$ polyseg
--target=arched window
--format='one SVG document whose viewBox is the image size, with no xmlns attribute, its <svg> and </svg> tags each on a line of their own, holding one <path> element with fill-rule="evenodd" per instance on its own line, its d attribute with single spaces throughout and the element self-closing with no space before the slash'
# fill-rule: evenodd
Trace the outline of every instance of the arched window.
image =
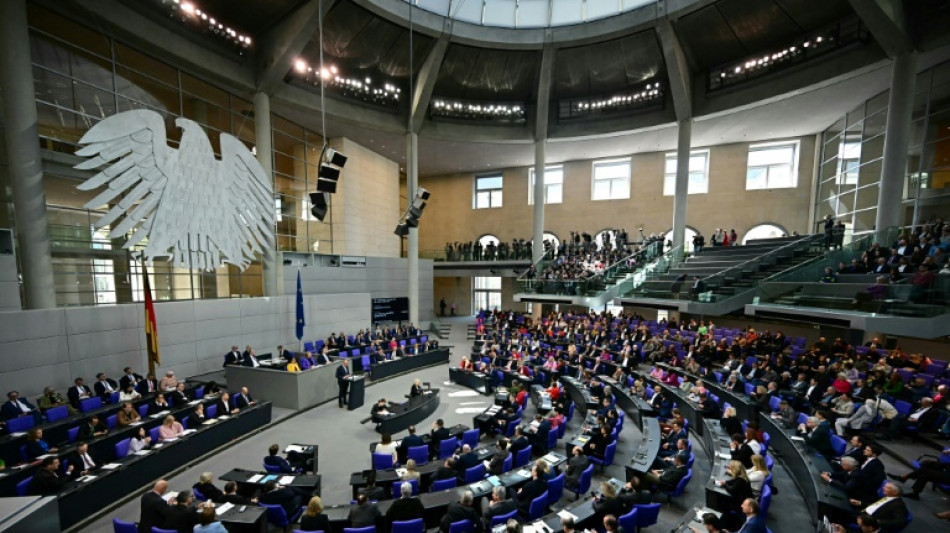
<svg viewBox="0 0 950 533">
<path fill-rule="evenodd" d="M 594 242 L 596 246 L 597 250 L 603 250 L 604 247 L 605 237 L 608 237 L 608 241 L 614 248 L 616 245 L 616 236 L 618 232 L 616 229 L 607 228 L 597 233 L 594 238 Z"/>
<path fill-rule="evenodd" d="M 495 236 L 490 234 L 486 234 L 479 238 L 478 241 L 483 247 L 487 246 L 489 243 L 493 243 L 496 247 L 499 243 L 499 239 Z"/>
<path fill-rule="evenodd" d="M 685 228 L 684 245 L 684 251 L 689 252 L 693 251 L 693 239 L 698 233 L 696 230 L 688 226 Z M 673 240 L 673 233 L 672 229 L 666 233 L 665 236 L 666 241 L 668 242 Z M 707 245 L 708 243 L 708 237 L 707 239 Z"/>
<path fill-rule="evenodd" d="M 757 225 L 749 229 L 742 238 L 742 244 L 744 245 L 751 240 L 773 238 L 781 237 L 788 234 L 785 229 L 776 225 L 767 223 Z"/>
<path fill-rule="evenodd" d="M 560 241 L 556 235 L 552 233 L 548 232 L 543 232 L 543 240 L 549 242 L 555 251 L 559 247 Z"/>
</svg>

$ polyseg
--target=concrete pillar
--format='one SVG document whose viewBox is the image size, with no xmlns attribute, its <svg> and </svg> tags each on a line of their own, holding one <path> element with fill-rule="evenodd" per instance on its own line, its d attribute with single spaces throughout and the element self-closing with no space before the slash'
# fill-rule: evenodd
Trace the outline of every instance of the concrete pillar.
<svg viewBox="0 0 950 533">
<path fill-rule="evenodd" d="M 532 262 L 536 262 L 540 260 L 544 253 L 543 235 L 544 233 L 544 189 L 545 167 L 545 156 L 546 140 L 542 138 L 535 141 L 535 180 L 533 192 L 534 196 L 533 217 Z"/>
<path fill-rule="evenodd" d="M 409 228 L 407 257 L 408 261 L 408 290 L 410 322 L 419 327 L 419 251 L 418 228 Z M 409 206 L 413 201 L 418 188 L 418 134 L 410 132 L 407 136 L 407 191 Z"/>
<path fill-rule="evenodd" d="M 41 158 L 38 141 L 37 114 L 35 102 L 26 6 L 25 0 L 0 1 L 0 90 L 3 96 L 5 139 L 14 204 L 17 240 L 26 309 L 55 308 L 56 301 Z"/>
<path fill-rule="evenodd" d="M 691 120 L 680 120 L 678 126 L 677 166 L 675 184 L 675 190 L 673 210 L 673 249 L 684 245 L 687 214 L 687 207 L 689 176 L 689 162 L 691 143 Z"/>
<path fill-rule="evenodd" d="M 263 92 L 257 92 L 254 96 L 253 104 L 254 108 L 256 149 L 257 158 L 273 186 L 273 149 L 272 144 L 270 108 L 269 95 Z M 278 296 L 276 251 L 277 245 L 276 228 L 271 228 L 275 232 L 274 241 L 270 247 L 265 247 L 261 258 L 264 296 Z"/>
<path fill-rule="evenodd" d="M 883 245 L 891 245 L 886 241 L 889 227 L 899 225 L 902 206 L 903 186 L 906 176 L 907 149 L 909 141 L 916 75 L 917 57 L 913 52 L 896 55 L 893 62 L 887 116 L 886 134 L 884 143 L 882 169 L 875 226 L 875 241 Z"/>
</svg>

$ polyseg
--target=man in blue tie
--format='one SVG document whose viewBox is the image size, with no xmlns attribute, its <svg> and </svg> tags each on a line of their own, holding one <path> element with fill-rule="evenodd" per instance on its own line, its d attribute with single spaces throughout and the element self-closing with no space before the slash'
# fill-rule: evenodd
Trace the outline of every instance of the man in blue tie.
<svg viewBox="0 0 950 533">
<path fill-rule="evenodd" d="M 759 505 L 753 498 L 746 498 L 741 505 L 741 508 L 746 517 L 746 521 L 737 533 L 767 533 L 766 521 L 765 517 L 759 515 L 760 509 Z"/>
</svg>

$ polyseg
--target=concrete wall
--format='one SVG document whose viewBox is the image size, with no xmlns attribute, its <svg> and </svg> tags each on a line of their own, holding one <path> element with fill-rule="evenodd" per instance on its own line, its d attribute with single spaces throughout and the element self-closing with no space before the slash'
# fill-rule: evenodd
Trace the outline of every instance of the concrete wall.
<svg viewBox="0 0 950 533">
<path fill-rule="evenodd" d="M 0 311 L 11 310 L 19 310 L 21 306 L 18 272 L 17 268 L 16 259 L 13 254 L 8 254 L 0 252 Z"/>
<path fill-rule="evenodd" d="M 807 232 L 809 201 L 814 154 L 814 136 L 800 139 L 797 188 L 745 191 L 748 143 L 729 144 L 710 147 L 709 193 L 689 196 L 687 224 L 709 236 L 717 227 L 735 228 L 741 237 L 750 228 L 761 223 L 776 223 L 789 231 Z M 545 228 L 563 240 L 574 230 L 594 233 L 607 228 L 626 228 L 631 237 L 635 237 L 637 228 L 643 226 L 647 234 L 669 231 L 672 226 L 672 196 L 663 196 L 663 175 L 666 151 L 631 155 L 631 196 L 625 200 L 591 201 L 591 178 L 593 159 L 564 163 L 564 203 L 545 206 Z M 469 173 L 423 178 L 420 184 L 433 193 L 426 211 L 426 223 L 420 226 L 420 250 L 443 250 L 446 241 L 468 241 L 490 233 L 504 240 L 531 237 L 533 214 L 528 202 L 528 167 L 503 170 L 503 207 L 490 209 L 472 209 L 472 199 L 475 174 Z"/>
<path fill-rule="evenodd" d="M 126 365 L 142 371 L 147 368 L 144 344 L 144 312 L 141 304 L 128 304 L 119 306 L 0 312 L 0 391 L 17 390 L 31 398 L 40 394 L 47 384 L 63 391 L 75 377 L 84 377 L 89 384 L 100 371 L 117 378 Z M 221 300 L 203 300 L 155 303 L 162 360 L 160 371 L 172 370 L 184 377 L 221 369 L 224 353 L 233 345 L 252 345 L 258 353 L 273 352 L 279 344 L 295 346 L 295 298 L 292 294 L 283 297 Z M 370 293 L 355 292 L 305 296 L 305 314 L 307 321 L 304 340 L 323 338 L 335 330 L 355 331 L 370 324 Z"/>
</svg>

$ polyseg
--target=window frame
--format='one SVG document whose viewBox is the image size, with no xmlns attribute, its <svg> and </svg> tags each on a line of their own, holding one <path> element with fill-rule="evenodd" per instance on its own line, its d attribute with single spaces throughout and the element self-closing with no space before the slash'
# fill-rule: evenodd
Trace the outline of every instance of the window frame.
<svg viewBox="0 0 950 533">
<path fill-rule="evenodd" d="M 591 201 L 625 200 L 631 198 L 632 166 L 632 157 L 625 157 L 623 158 L 618 158 L 598 160 L 592 161 L 591 172 Z M 596 178 L 597 170 L 599 166 L 617 165 L 622 163 L 627 165 L 627 174 L 625 178 Z M 610 193 L 607 198 L 597 198 L 597 182 L 610 182 Z M 625 182 L 625 186 L 620 187 L 622 195 L 614 195 L 614 182 Z"/>
<path fill-rule="evenodd" d="M 472 209 L 486 209 L 499 208 L 503 207 L 503 198 L 504 176 L 500 173 L 495 174 L 486 174 L 474 176 L 473 184 Z M 494 179 L 498 178 L 501 182 L 500 186 L 496 188 L 487 188 L 483 189 L 479 188 L 479 181 L 486 179 Z M 488 201 L 487 205 L 480 205 L 479 198 L 479 193 L 487 193 L 487 197 Z M 496 191 L 498 202 L 496 206 L 493 201 Z"/>
<path fill-rule="evenodd" d="M 702 172 L 703 184 L 703 190 L 699 191 L 693 191 L 692 170 L 689 171 L 688 191 L 688 195 L 701 194 L 708 194 L 709 190 L 709 181 L 710 149 L 690 150 L 690 163 L 694 157 L 702 155 L 705 161 Z M 678 158 L 676 152 L 669 152 L 665 154 L 664 161 L 663 190 L 663 197 L 675 196 L 675 190 L 676 170 L 671 174 L 666 171 L 667 165 L 671 158 L 675 160 L 678 168 Z M 671 190 L 667 192 L 667 181 L 672 179 Z"/>
<path fill-rule="evenodd" d="M 550 205 L 559 204 L 563 203 L 564 167 L 562 164 L 545 166 L 544 191 L 544 205 Z M 528 191 L 528 205 L 534 205 L 535 168 L 533 166 L 529 168 Z M 560 200 L 555 202 L 550 201 L 549 188 L 560 187 Z M 560 182 L 556 183 L 548 183 L 547 175 L 550 171 L 560 171 Z"/>
<path fill-rule="evenodd" d="M 800 140 L 790 140 L 750 144 L 747 151 L 746 191 L 757 190 L 793 189 L 798 187 L 798 176 L 800 153 Z M 770 176 L 772 169 L 786 166 L 786 163 L 779 164 L 761 165 L 751 166 L 749 163 L 753 152 L 791 147 L 793 151 L 792 156 L 792 160 L 788 163 L 789 169 L 790 185 L 772 185 L 770 182 Z M 751 168 L 764 168 L 766 172 L 765 177 L 765 187 L 749 187 L 749 173 Z"/>
</svg>

